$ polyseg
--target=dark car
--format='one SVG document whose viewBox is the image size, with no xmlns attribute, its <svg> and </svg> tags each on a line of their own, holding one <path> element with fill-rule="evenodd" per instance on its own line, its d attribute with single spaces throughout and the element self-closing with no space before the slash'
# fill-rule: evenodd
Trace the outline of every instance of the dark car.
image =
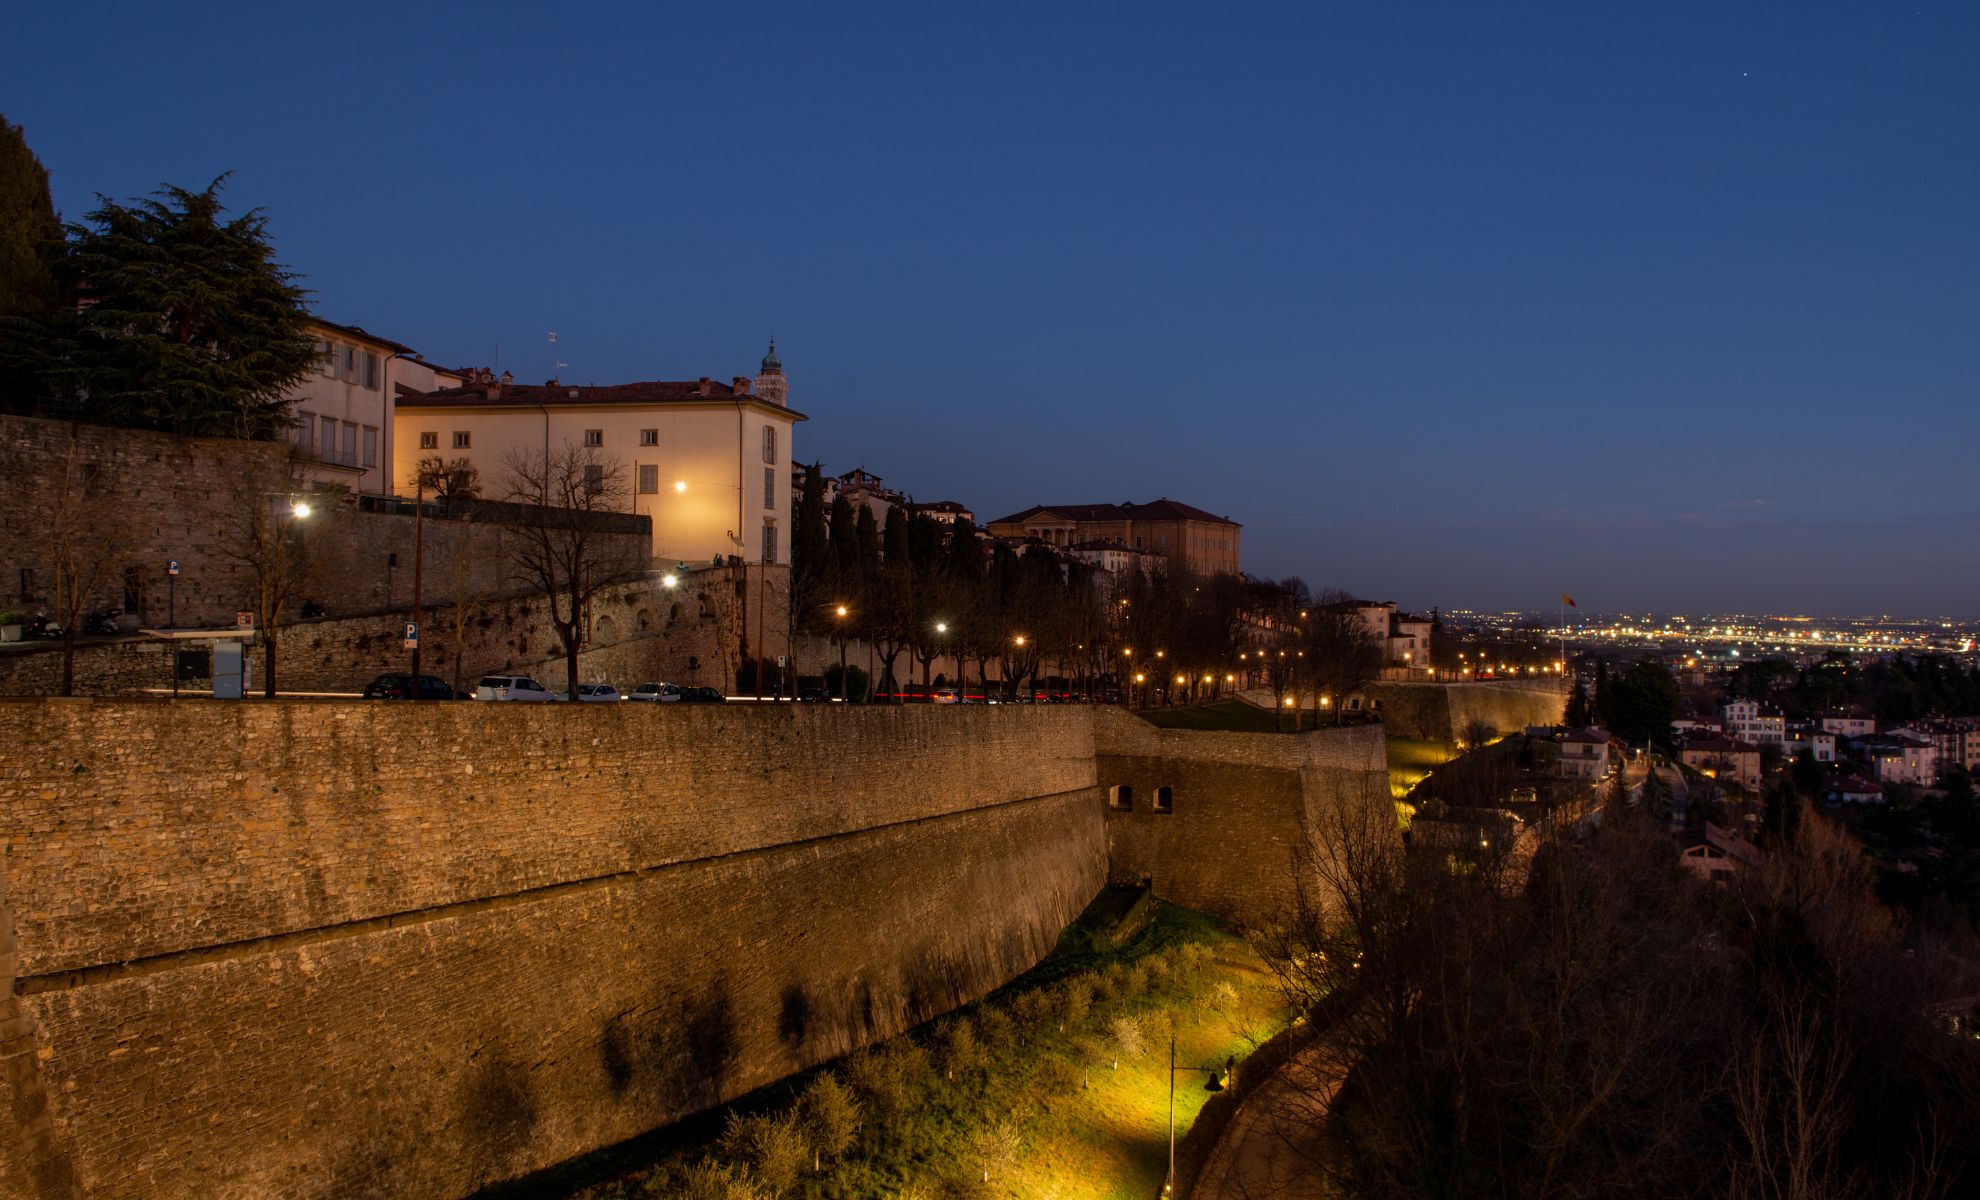
<svg viewBox="0 0 1980 1200">
<path fill-rule="evenodd" d="M 726 697 L 718 690 L 709 686 L 683 687 L 680 692 L 680 703 L 726 703 Z"/>
<path fill-rule="evenodd" d="M 801 690 L 798 697 L 799 702 L 812 703 L 829 703 L 833 697 L 825 689 L 808 687 Z"/>
<path fill-rule="evenodd" d="M 458 698 L 451 686 L 437 677 L 429 675 L 419 675 L 416 696 L 412 684 L 412 676 L 402 673 L 387 673 L 377 677 L 364 689 L 363 696 L 368 699 L 452 700 Z"/>
</svg>

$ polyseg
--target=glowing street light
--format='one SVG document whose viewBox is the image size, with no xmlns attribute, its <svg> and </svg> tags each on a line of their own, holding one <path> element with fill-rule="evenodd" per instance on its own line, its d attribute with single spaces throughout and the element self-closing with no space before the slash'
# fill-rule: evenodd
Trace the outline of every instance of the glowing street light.
<svg viewBox="0 0 1980 1200">
<path fill-rule="evenodd" d="M 673 485 L 673 490 L 677 493 L 684 493 L 687 489 L 687 484 L 685 480 L 676 480 Z"/>
</svg>

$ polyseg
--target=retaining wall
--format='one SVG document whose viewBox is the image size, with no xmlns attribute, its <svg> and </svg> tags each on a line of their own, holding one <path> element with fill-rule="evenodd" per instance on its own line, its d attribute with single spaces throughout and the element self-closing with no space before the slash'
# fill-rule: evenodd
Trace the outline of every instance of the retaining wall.
<svg viewBox="0 0 1980 1200">
<path fill-rule="evenodd" d="M 0 968 L 0 1197 L 452 1196 L 622 1139 L 918 1023 L 1003 983 L 1039 959 L 1105 880 L 1105 845 L 1089 709 L 448 705 L 50 700 L 0 703 L 0 846 Z"/>
</svg>

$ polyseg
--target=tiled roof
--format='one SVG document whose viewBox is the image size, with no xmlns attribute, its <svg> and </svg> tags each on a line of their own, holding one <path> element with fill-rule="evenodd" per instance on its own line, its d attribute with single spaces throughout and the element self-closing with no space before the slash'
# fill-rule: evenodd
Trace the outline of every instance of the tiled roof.
<svg viewBox="0 0 1980 1200">
<path fill-rule="evenodd" d="M 607 386 L 496 384 L 474 384 L 422 393 L 409 391 L 397 397 L 398 407 L 514 407 L 616 405 L 632 406 L 695 403 L 731 405 L 740 399 L 789 413 L 794 420 L 808 419 L 801 413 L 751 394 L 747 389 L 713 380 L 691 381 L 649 381 Z"/>
<path fill-rule="evenodd" d="M 1695 737 L 1682 742 L 1682 749 L 1687 752 L 1720 753 L 1760 753 L 1758 746 L 1736 739 L 1714 735 Z"/>
<path fill-rule="evenodd" d="M 342 324 L 312 315 L 309 319 L 314 325 L 375 345 L 389 348 L 398 354 L 413 354 L 413 348 L 393 340 L 370 333 L 359 326 Z"/>
<path fill-rule="evenodd" d="M 1238 526 L 1237 522 L 1165 497 L 1149 503 L 1051 505 L 1035 505 L 1018 513 L 998 519 L 990 524 L 1021 523 L 1043 517 L 1052 517 L 1064 521 L 1164 521 L 1189 520 Z"/>
</svg>

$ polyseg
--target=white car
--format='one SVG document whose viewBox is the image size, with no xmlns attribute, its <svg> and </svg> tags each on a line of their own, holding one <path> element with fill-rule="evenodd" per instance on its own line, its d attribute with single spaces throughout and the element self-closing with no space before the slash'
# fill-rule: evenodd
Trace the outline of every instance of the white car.
<svg viewBox="0 0 1980 1200">
<path fill-rule="evenodd" d="M 579 684 L 577 688 L 577 700 L 584 702 L 618 702 L 622 697 L 614 686 L 607 683 L 595 683 L 593 684 Z M 566 702 L 571 698 L 568 692 L 556 693 L 555 699 Z"/>
<path fill-rule="evenodd" d="M 527 676 L 495 675 L 481 678 L 476 686 L 475 699 L 486 701 L 546 702 L 552 700 L 552 694 L 544 685 Z"/>
<path fill-rule="evenodd" d="M 681 696 L 679 688 L 671 683 L 647 682 L 638 685 L 624 698 L 629 701 L 650 702 L 680 702 Z"/>
</svg>

